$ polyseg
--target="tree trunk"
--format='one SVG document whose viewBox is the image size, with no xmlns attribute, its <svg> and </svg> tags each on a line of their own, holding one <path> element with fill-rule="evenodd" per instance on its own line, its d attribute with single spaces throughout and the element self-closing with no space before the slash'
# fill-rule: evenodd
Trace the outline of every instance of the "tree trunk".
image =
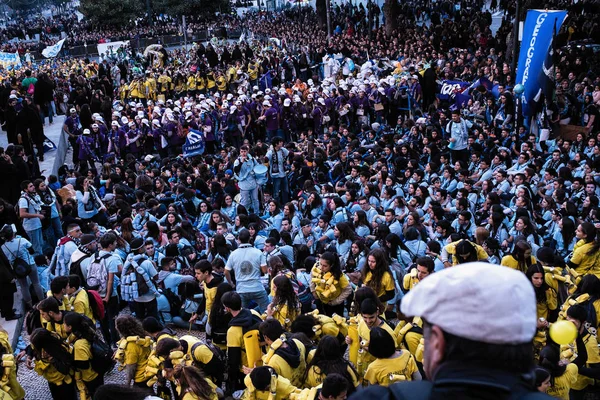
<svg viewBox="0 0 600 400">
<path fill-rule="evenodd" d="M 391 36 L 396 27 L 397 19 L 396 17 L 397 15 L 398 4 L 397 0 L 386 0 L 383 7 L 383 11 L 385 18 L 385 33 L 387 37 Z"/>
<path fill-rule="evenodd" d="M 322 27 L 326 26 L 327 18 L 327 11 L 326 0 L 316 0 L 316 10 L 319 20 L 320 23 Z"/>
</svg>

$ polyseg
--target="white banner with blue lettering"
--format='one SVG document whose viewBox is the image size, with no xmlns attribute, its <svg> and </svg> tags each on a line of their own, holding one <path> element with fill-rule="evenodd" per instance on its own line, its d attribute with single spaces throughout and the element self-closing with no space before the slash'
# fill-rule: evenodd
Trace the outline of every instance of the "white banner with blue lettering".
<svg viewBox="0 0 600 400">
<path fill-rule="evenodd" d="M 553 32 L 558 32 L 567 15 L 567 11 L 561 10 L 529 10 L 527 14 L 524 26 L 523 35 L 518 62 L 516 83 L 524 85 L 524 91 L 522 95 L 523 115 L 529 115 L 529 105 L 536 95 L 540 88 L 538 75 L 543 72 L 543 65 L 550 48 L 553 38 Z"/>
<path fill-rule="evenodd" d="M 14 53 L 0 52 L 0 65 L 5 68 L 20 66 L 21 64 L 20 56 L 19 56 L 18 52 Z"/>
<path fill-rule="evenodd" d="M 203 154 L 205 149 L 205 138 L 203 133 L 199 131 L 190 128 L 187 135 L 185 144 L 182 146 L 183 152 L 183 157 L 191 157 Z"/>
<path fill-rule="evenodd" d="M 61 50 L 66 38 L 64 38 L 57 42 L 55 45 L 46 47 L 43 51 L 42 49 L 42 55 L 47 58 L 53 58 L 57 56 Z"/>
</svg>

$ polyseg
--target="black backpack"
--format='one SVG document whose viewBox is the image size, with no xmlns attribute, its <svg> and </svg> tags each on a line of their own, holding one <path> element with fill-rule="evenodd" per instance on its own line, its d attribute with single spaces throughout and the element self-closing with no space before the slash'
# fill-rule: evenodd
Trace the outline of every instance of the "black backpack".
<svg viewBox="0 0 600 400">
<path fill-rule="evenodd" d="M 80 277 L 81 285 L 83 288 L 88 289 L 88 286 L 85 278 L 82 271 L 81 266 L 81 262 L 86 259 L 94 255 L 92 254 L 88 254 L 90 255 L 85 255 L 76 261 L 71 263 L 69 273 L 72 275 L 76 275 Z"/>
<path fill-rule="evenodd" d="M 109 345 L 102 341 L 97 336 L 91 344 L 91 351 L 92 355 L 91 364 L 93 370 L 100 375 L 103 375 L 108 372 L 114 367 L 115 363 L 113 359 L 113 351 Z"/>
<path fill-rule="evenodd" d="M 169 303 L 170 309 L 170 313 L 173 317 L 179 315 L 179 311 L 183 304 L 183 302 L 180 297 L 176 294 L 169 288 L 164 287 L 164 285 L 161 285 L 163 294 L 167 299 Z"/>
<path fill-rule="evenodd" d="M 11 252 L 5 244 L 4 249 L 15 259 L 11 262 L 11 266 L 17 278 L 22 279 L 27 277 L 30 273 L 32 269 L 31 265 L 25 260 L 19 256 L 21 243 L 21 238 L 18 238 L 18 248 L 15 253 Z"/>
</svg>

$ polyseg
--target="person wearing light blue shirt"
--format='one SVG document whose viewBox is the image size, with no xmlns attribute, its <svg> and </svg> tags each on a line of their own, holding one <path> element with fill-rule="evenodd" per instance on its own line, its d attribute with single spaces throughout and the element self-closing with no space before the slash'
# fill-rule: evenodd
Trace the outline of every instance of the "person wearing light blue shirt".
<svg viewBox="0 0 600 400">
<path fill-rule="evenodd" d="M 0 232 L 0 236 L 4 238 L 5 242 L 1 248 L 11 266 L 18 257 L 30 266 L 30 271 L 28 275 L 22 278 L 17 278 L 23 300 L 28 307 L 32 307 L 32 299 L 29 290 L 29 286 L 28 277 L 33 287 L 36 295 L 40 300 L 44 298 L 44 293 L 40 283 L 37 269 L 32 255 L 33 251 L 32 244 L 27 240 L 19 236 L 15 236 L 11 225 L 5 225 Z"/>
<path fill-rule="evenodd" d="M 157 222 L 157 219 L 151 214 L 146 211 L 146 205 L 142 203 L 139 203 L 136 208 L 137 213 L 132 222 L 133 227 L 137 232 L 141 232 L 144 228 L 145 224 L 149 221 Z"/>
<path fill-rule="evenodd" d="M 115 327 L 115 319 L 118 315 L 119 311 L 119 304 L 117 292 L 116 275 L 121 273 L 123 266 L 123 261 L 118 255 L 114 254 L 118 244 L 116 234 L 112 232 L 108 232 L 100 238 L 100 245 L 101 249 L 98 254 L 98 257 L 108 256 L 104 261 L 106 270 L 108 275 L 107 280 L 107 287 L 104 293 L 99 293 L 103 298 L 105 305 L 105 320 L 101 322 L 103 332 L 105 340 L 109 340 L 113 345 L 120 339 Z M 89 268 L 88 270 L 88 278 L 89 276 Z"/>
</svg>

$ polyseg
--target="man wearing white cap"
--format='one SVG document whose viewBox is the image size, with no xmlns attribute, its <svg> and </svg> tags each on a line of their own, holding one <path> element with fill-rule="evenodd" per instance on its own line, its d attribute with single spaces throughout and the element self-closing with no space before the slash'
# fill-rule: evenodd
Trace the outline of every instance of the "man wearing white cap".
<svg viewBox="0 0 600 400">
<path fill-rule="evenodd" d="M 446 269 L 423 280 L 402 299 L 401 310 L 405 316 L 420 316 L 423 320 L 423 331 L 425 342 L 423 362 L 424 371 L 429 381 L 398 383 L 387 388 L 374 386 L 350 398 L 364 400 L 375 399 L 550 399 L 547 395 L 536 392 L 532 341 L 536 331 L 537 318 L 535 293 L 531 284 L 522 272 L 482 262 L 473 262 Z"/>
<path fill-rule="evenodd" d="M 92 137 L 90 129 L 83 129 L 83 133 L 77 140 L 79 151 L 78 157 L 80 162 L 79 166 L 81 175 L 86 175 L 88 170 L 88 164 L 91 169 L 95 171 L 96 168 L 94 163 L 97 157 L 96 152 L 96 143 L 93 137 Z"/>
</svg>

